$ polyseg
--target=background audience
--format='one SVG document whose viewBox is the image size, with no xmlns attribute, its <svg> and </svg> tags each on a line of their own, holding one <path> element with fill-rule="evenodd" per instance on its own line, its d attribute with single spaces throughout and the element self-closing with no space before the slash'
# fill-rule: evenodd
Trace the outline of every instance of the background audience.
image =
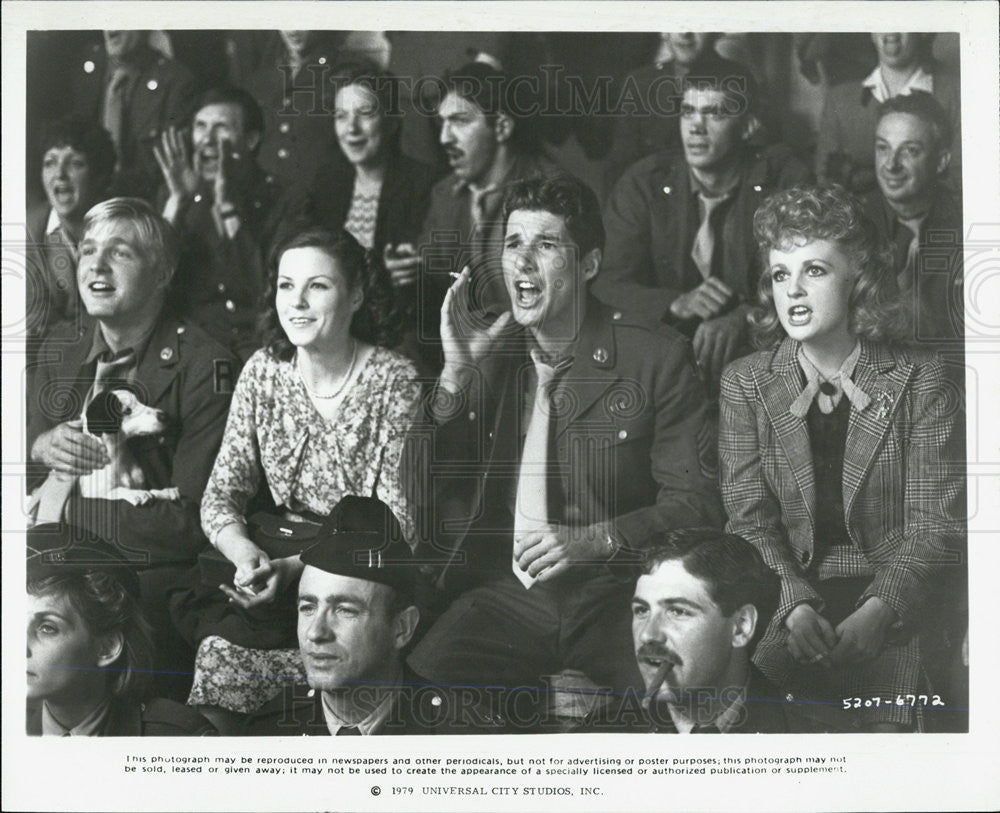
<svg viewBox="0 0 1000 813">
<path fill-rule="evenodd" d="M 939 567 L 938 551 L 961 549 L 962 494 L 943 463 L 962 442 L 963 296 L 958 36 L 923 33 L 866 34 L 282 31 L 113 31 L 29 33 L 27 70 L 28 194 L 27 306 L 29 486 L 53 471 L 69 479 L 104 469 L 109 448 L 82 424 L 86 406 L 111 386 L 126 388 L 168 425 L 158 436 L 124 441 L 149 488 L 178 489 L 180 497 L 141 504 L 71 494 L 57 515 L 137 555 L 138 601 L 152 625 L 157 691 L 202 707 L 223 730 L 273 697 L 280 677 L 304 680 L 292 600 L 308 541 L 343 497 L 381 498 L 419 558 L 469 522 L 509 551 L 519 471 L 534 405 L 529 347 L 491 357 L 446 426 L 411 426 L 422 390 L 418 372 L 436 376 L 459 335 L 477 360 L 514 312 L 528 335 L 550 299 L 574 334 L 558 347 L 569 369 L 559 392 L 596 413 L 580 432 L 590 450 L 613 422 L 612 446 L 643 451 L 629 479 L 619 465 L 605 481 L 553 423 L 551 473 L 584 472 L 593 505 L 547 503 L 540 513 L 586 530 L 585 547 L 616 559 L 660 540 L 602 536 L 603 520 L 634 529 L 638 514 L 662 509 L 650 484 L 683 467 L 685 483 L 704 483 L 699 522 L 714 521 L 720 486 L 715 458 L 716 411 L 722 410 L 722 491 L 731 530 L 747 538 L 782 579 L 782 604 L 753 657 L 770 682 L 819 698 L 921 689 L 920 675 L 964 698 L 965 573 Z M 502 573 L 511 606 L 549 607 L 556 587 L 595 588 L 560 532 L 548 530 L 518 554 L 544 585 L 527 594 L 506 553 L 467 582 Z M 471 664 L 468 648 L 432 622 L 451 595 L 427 587 L 413 639 L 425 675 Z M 463 457 L 506 486 L 496 489 L 461 469 L 456 482 L 468 505 L 419 478 L 415 454 L 449 432 L 462 440 Z M 500 205 L 517 181 L 555 179 L 560 167 L 574 173 L 553 200 L 528 197 L 510 212 Z M 893 710 L 864 718 L 869 729 L 933 727 L 932 715 Z M 542 646 L 513 663 L 486 651 L 475 680 L 505 680 L 493 666 L 535 670 Z M 87 698 L 90 734 L 107 725 L 104 682 L 71 691 Z M 685 461 L 649 451 L 680 442 L 669 416 L 696 415 L 701 428 L 685 437 Z M 853 479 L 858 455 L 891 428 L 866 475 Z M 439 533 L 415 514 L 416 503 L 455 523 Z M 572 199 L 597 213 L 582 234 Z M 572 633 L 590 642 L 599 626 L 588 621 Z M 811 167 L 827 186 L 803 190 Z M 447 391 L 454 364 L 428 390 Z M 630 658 L 607 669 L 614 674 L 635 671 Z M 497 642 L 512 628 L 488 622 Z M 478 561 L 482 540 L 461 551 Z M 753 331 L 768 347 L 751 355 Z"/>
</svg>

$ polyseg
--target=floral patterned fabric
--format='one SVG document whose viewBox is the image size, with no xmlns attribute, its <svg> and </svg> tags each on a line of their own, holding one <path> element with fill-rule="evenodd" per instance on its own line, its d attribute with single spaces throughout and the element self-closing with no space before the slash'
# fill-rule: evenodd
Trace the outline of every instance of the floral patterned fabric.
<svg viewBox="0 0 1000 813">
<path fill-rule="evenodd" d="M 283 686 L 289 682 L 306 683 L 306 675 L 299 649 L 256 650 L 239 646 L 218 636 L 208 636 L 202 640 L 198 648 L 193 686 L 187 701 L 187 705 L 206 705 L 222 707 L 234 712 L 247 713 L 255 711 L 281 692 Z"/>
<path fill-rule="evenodd" d="M 403 441 L 419 402 L 420 388 L 414 364 L 393 351 L 377 347 L 358 371 L 333 420 L 327 420 L 316 410 L 292 363 L 278 360 L 264 350 L 257 351 L 244 368 L 237 383 L 223 441 L 201 503 L 201 524 L 212 543 L 221 529 L 232 522 L 244 522 L 247 505 L 265 482 L 276 504 L 292 515 L 308 510 L 325 517 L 344 495 L 376 495 L 394 511 L 411 546 L 416 544 L 413 502 L 404 489 L 401 467 Z M 218 635 L 207 635 L 199 644 L 189 705 L 213 705 L 239 712 L 254 711 L 278 693 L 285 681 L 306 679 L 298 650 L 246 648 Z"/>
<path fill-rule="evenodd" d="M 264 479 L 276 504 L 292 514 L 310 511 L 325 517 L 344 495 L 378 496 L 394 511 L 411 546 L 416 544 L 413 505 L 403 486 L 400 464 L 404 438 L 415 412 L 421 391 L 416 369 L 410 361 L 390 350 L 377 346 L 358 372 L 354 384 L 345 395 L 335 419 L 329 422 L 317 412 L 292 363 L 275 359 L 265 350 L 256 351 L 244 368 L 237 383 L 223 441 L 201 503 L 201 520 L 204 531 L 213 544 L 219 531 L 232 522 L 244 522 L 247 507 Z"/>
</svg>

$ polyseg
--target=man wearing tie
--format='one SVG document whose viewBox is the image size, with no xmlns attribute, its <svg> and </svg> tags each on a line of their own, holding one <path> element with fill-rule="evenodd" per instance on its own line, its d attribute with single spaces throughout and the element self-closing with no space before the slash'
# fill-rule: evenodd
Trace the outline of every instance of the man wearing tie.
<svg viewBox="0 0 1000 813">
<path fill-rule="evenodd" d="M 384 261 L 395 286 L 419 285 L 421 356 L 429 369 L 440 370 L 439 328 L 438 321 L 442 300 L 454 274 L 468 265 L 472 276 L 472 295 L 478 307 L 486 307 L 506 300 L 497 259 L 500 247 L 500 206 L 505 185 L 520 179 L 553 172 L 557 168 L 542 150 L 532 119 L 521 112 L 534 100 L 520 99 L 518 83 L 494 65 L 479 61 L 467 64 L 447 77 L 437 113 L 441 126 L 439 142 L 447 157 L 452 171 L 433 187 L 429 207 L 417 247 L 402 243 Z"/>
<path fill-rule="evenodd" d="M 199 503 L 221 440 L 240 362 L 196 326 L 177 317 L 164 304 L 179 256 L 174 233 L 169 225 L 141 199 L 114 198 L 95 205 L 85 216 L 77 278 L 79 294 L 86 315 L 79 324 L 63 323 L 41 346 L 31 379 L 27 408 L 28 487 L 32 488 L 51 471 L 70 476 L 85 475 L 110 463 L 103 442 L 86 432 L 79 418 L 92 399 L 103 390 L 123 387 L 135 392 L 142 403 L 164 413 L 169 427 L 161 434 L 130 439 L 129 450 L 144 475 L 147 488 L 178 488 L 180 498 L 139 505 L 124 500 L 90 499 L 73 494 L 61 512 L 66 520 L 120 546 L 139 573 L 144 610 L 156 633 L 159 682 L 190 668 L 170 637 L 165 598 L 167 590 L 207 544 L 200 530 Z M 161 692 L 180 692 L 179 686 L 157 686 Z"/>
<path fill-rule="evenodd" d="M 687 342 L 670 327 L 605 306 L 590 296 L 586 284 L 599 273 L 604 232 L 596 195 L 573 176 L 558 176 L 521 181 L 508 188 L 503 205 L 503 277 L 511 309 L 496 318 L 469 308 L 470 271 L 465 269 L 447 293 L 441 313 L 445 363 L 426 420 L 412 435 L 429 459 L 425 492 L 431 509 L 423 536 L 432 540 L 442 567 L 438 584 L 459 595 L 410 657 L 411 667 L 437 681 L 477 686 L 540 686 L 546 677 L 572 667 L 599 684 L 621 690 L 639 682 L 627 635 L 631 563 L 651 538 L 669 528 L 721 523 L 715 472 L 715 438 Z"/>
<path fill-rule="evenodd" d="M 740 64 L 712 55 L 692 63 L 683 81 L 683 99 L 678 120 L 683 151 L 665 150 L 636 162 L 624 173 L 607 202 L 605 217 L 609 237 L 602 270 L 594 284 L 594 294 L 608 302 L 667 322 L 692 338 L 696 358 L 712 382 L 717 381 L 726 363 L 748 351 L 745 317 L 755 297 L 760 267 L 752 231 L 752 218 L 759 204 L 771 193 L 809 180 L 809 172 L 783 144 L 757 148 L 749 142 L 759 127 L 757 89 L 751 73 Z"/>
<path fill-rule="evenodd" d="M 73 108 L 76 113 L 100 122 L 112 137 L 119 158 L 111 191 L 121 195 L 136 195 L 151 200 L 159 181 L 159 171 L 153 155 L 153 147 L 168 125 L 179 125 L 189 112 L 194 94 L 194 79 L 187 69 L 149 46 L 147 32 L 132 30 L 103 31 L 103 43 L 91 45 L 84 53 L 79 72 L 73 76 Z"/>
</svg>

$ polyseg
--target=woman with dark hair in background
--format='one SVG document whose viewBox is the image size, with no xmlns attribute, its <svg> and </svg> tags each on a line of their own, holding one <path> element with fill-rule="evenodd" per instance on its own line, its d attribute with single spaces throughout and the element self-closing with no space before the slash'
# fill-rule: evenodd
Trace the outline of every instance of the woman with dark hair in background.
<svg viewBox="0 0 1000 813">
<path fill-rule="evenodd" d="M 729 521 L 726 529 L 751 541 L 782 580 L 780 605 L 753 658 L 770 680 L 824 703 L 861 698 L 850 707 L 869 731 L 922 729 L 924 708 L 895 699 L 930 694 L 926 674 L 928 648 L 953 586 L 962 580 L 965 507 L 961 441 L 962 410 L 946 384 L 942 365 L 931 352 L 904 349 L 899 342 L 907 336 L 907 315 L 891 267 L 891 249 L 865 215 L 861 204 L 838 187 L 799 187 L 772 195 L 757 211 L 754 224 L 765 267 L 759 284 L 761 305 L 752 320 L 761 351 L 732 363 L 723 374 L 720 401 L 720 457 L 722 494 Z"/>
<path fill-rule="evenodd" d="M 266 346 L 251 357 L 238 380 L 223 442 L 201 504 L 202 526 L 211 543 L 236 569 L 231 584 L 207 584 L 192 604 L 190 595 L 179 606 L 196 615 L 187 632 L 199 646 L 189 704 L 215 706 L 239 712 L 253 711 L 281 689 L 281 678 L 303 674 L 296 638 L 295 608 L 289 588 L 303 570 L 298 554 L 273 558 L 255 542 L 248 521 L 251 505 L 260 505 L 259 496 L 269 497 L 286 526 L 297 533 L 324 518 L 345 495 L 378 496 L 400 520 L 407 542 L 416 543 L 411 501 L 401 482 L 403 441 L 419 401 L 420 387 L 413 364 L 389 348 L 398 341 L 398 326 L 384 270 L 370 264 L 367 254 L 349 233 L 311 226 L 293 234 L 274 252 L 264 324 Z"/>
<path fill-rule="evenodd" d="M 153 663 L 151 631 L 138 604 L 140 585 L 135 571 L 113 546 L 78 527 L 50 524 L 27 531 L 27 735 L 70 736 L 186 736 L 216 733 L 196 711 L 169 700 L 145 700 Z"/>
<path fill-rule="evenodd" d="M 49 123 L 43 131 L 40 143 L 42 185 L 46 196 L 46 203 L 33 207 L 28 213 L 29 250 L 27 259 L 28 293 L 26 312 L 29 338 L 41 340 L 56 322 L 76 318 L 79 312 L 76 272 L 79 242 L 82 236 L 84 216 L 91 207 L 107 197 L 116 159 L 115 149 L 109 134 L 96 122 L 77 116 L 68 116 Z"/>
<path fill-rule="evenodd" d="M 335 130 L 342 159 L 322 167 L 311 182 L 308 195 L 312 217 L 333 229 L 343 229 L 352 234 L 360 244 L 390 266 L 390 280 L 399 302 L 409 357 L 417 358 L 409 344 L 415 341 L 417 269 L 414 265 L 392 269 L 392 258 L 413 255 L 430 201 L 430 192 L 436 179 L 433 168 L 404 154 L 400 147 L 402 113 L 399 84 L 395 77 L 366 62 L 357 61 L 340 64 L 335 72 Z"/>
</svg>

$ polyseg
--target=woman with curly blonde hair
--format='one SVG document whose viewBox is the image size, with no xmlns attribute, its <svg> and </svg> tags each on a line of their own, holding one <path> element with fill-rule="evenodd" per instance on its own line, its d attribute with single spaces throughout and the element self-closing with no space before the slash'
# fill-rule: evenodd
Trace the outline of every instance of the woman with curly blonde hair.
<svg viewBox="0 0 1000 813">
<path fill-rule="evenodd" d="M 919 709 L 895 703 L 900 695 L 927 693 L 921 654 L 925 613 L 942 584 L 958 568 L 944 564 L 963 541 L 964 481 L 960 474 L 961 410 L 934 355 L 900 346 L 908 320 L 891 268 L 889 251 L 858 202 L 839 187 L 802 187 L 783 191 L 766 200 L 755 215 L 755 233 L 764 260 L 759 306 L 751 320 L 759 352 L 733 363 L 723 375 L 720 400 L 720 456 L 722 493 L 729 520 L 727 530 L 751 541 L 782 579 L 781 605 L 754 656 L 758 666 L 772 679 L 827 703 L 862 698 L 857 713 L 868 730 L 906 731 L 923 724 Z"/>
</svg>

